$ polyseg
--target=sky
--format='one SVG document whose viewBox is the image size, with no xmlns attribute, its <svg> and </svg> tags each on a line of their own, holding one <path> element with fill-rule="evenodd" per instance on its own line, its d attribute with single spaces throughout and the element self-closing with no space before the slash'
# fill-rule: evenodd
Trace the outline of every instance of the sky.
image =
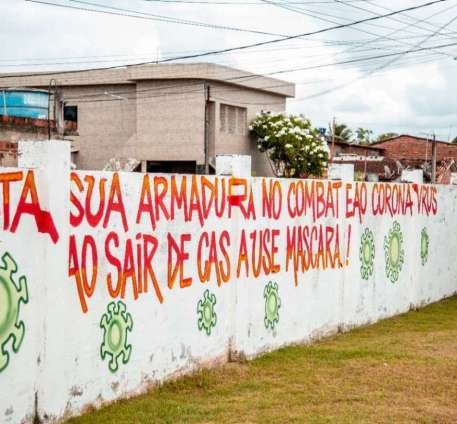
<svg viewBox="0 0 457 424">
<path fill-rule="evenodd" d="M 412 11 L 340 29 L 232 53 L 204 57 L 199 61 L 210 61 L 272 76 L 296 83 L 296 98 L 288 101 L 287 112 L 304 114 L 318 127 L 326 127 L 333 118 L 355 129 L 359 127 L 371 129 L 374 136 L 384 132 L 406 133 L 424 136 L 434 131 L 439 140 L 450 140 L 457 136 L 457 59 L 457 0 L 443 0 L 438 3 Z M 192 4 L 187 0 L 40 0 L 36 2 L 24 0 L 0 0 L 1 27 L 0 32 L 0 73 L 90 68 L 158 60 L 198 52 L 231 47 L 282 38 L 289 35 L 302 34 L 427 3 L 427 0 L 271 0 L 208 0 Z M 72 7 L 60 7 L 42 3 L 53 3 Z"/>
</svg>

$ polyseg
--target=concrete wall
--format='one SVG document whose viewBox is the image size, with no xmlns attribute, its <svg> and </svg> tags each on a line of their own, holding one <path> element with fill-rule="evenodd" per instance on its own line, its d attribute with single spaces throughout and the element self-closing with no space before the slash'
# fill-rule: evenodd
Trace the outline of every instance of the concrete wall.
<svg viewBox="0 0 457 424">
<path fill-rule="evenodd" d="M 69 137 L 79 145 L 79 151 L 75 157 L 77 166 L 83 169 L 101 169 L 105 166 L 109 159 L 116 155 L 122 155 L 123 150 L 130 139 L 136 134 L 137 126 L 137 111 L 136 88 L 135 84 L 119 84 L 115 85 L 108 85 L 72 87 L 65 87 L 63 91 L 67 106 L 78 106 L 78 136 Z"/>
<path fill-rule="evenodd" d="M 5 423 L 28 421 L 36 414 L 46 422 L 84 412 L 85 408 L 144 391 L 154 384 L 180 374 L 242 356 L 248 357 L 292 343 L 310 341 L 322 336 L 385 318 L 451 295 L 457 291 L 457 266 L 449 253 L 457 249 L 457 235 L 448 230 L 456 218 L 457 191 L 454 187 L 398 184 L 345 183 L 310 180 L 251 179 L 78 171 L 70 173 L 59 164 L 68 165 L 68 151 L 51 152 L 49 143 L 30 143 L 22 150 L 21 165 L 33 170 L 2 169 L 0 182 L 9 181 L 10 221 L 1 214 L 2 232 L 1 254 L 9 253 L 18 267 L 13 275 L 9 258 L 0 274 L 0 305 L 14 314 L 14 327 L 25 325 L 22 343 L 10 336 L 13 326 L 0 324 L 0 418 Z M 5 287 L 21 294 L 12 301 L 5 294 Z M 33 175 L 36 193 L 31 188 L 27 175 Z"/>
<path fill-rule="evenodd" d="M 135 141 L 129 144 L 128 154 L 143 160 L 184 160 L 195 161 L 200 164 L 204 163 L 205 94 L 203 81 L 177 81 L 146 81 L 137 83 L 138 98 L 137 135 Z"/>
<path fill-rule="evenodd" d="M 221 131 L 220 124 L 220 118 L 221 104 L 225 104 L 245 108 L 247 112 L 247 126 L 254 119 L 257 113 L 264 111 L 280 112 L 286 110 L 286 99 L 283 97 L 259 91 L 249 90 L 244 90 L 237 87 L 219 83 L 211 83 L 211 97 L 216 104 L 215 108 L 216 112 L 215 121 L 216 145 L 216 154 L 233 154 L 250 155 L 252 159 L 252 167 L 253 175 L 260 176 L 273 176 L 271 167 L 265 154 L 258 151 L 257 144 L 255 138 L 249 135 L 246 127 L 246 135 L 229 134 Z"/>
</svg>

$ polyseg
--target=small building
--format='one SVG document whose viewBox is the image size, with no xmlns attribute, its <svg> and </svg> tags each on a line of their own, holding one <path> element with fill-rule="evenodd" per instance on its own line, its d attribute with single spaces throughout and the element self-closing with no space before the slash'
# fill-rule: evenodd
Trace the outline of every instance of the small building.
<svg viewBox="0 0 457 424">
<path fill-rule="evenodd" d="M 424 172 L 425 181 L 430 183 L 431 177 L 432 149 L 433 139 L 403 134 L 379 142 L 373 143 L 374 147 L 383 149 L 385 157 L 396 164 L 403 169 L 422 169 Z M 451 177 L 451 173 L 455 171 L 457 167 L 457 145 L 444 141 L 436 140 L 436 162 L 437 166 L 436 177 L 436 183 L 449 184 Z"/>
<path fill-rule="evenodd" d="M 37 74 L 25 76 L 1 76 L 0 87 L 28 87 L 38 89 L 48 88 L 51 79 L 55 81 L 59 98 L 63 103 L 63 119 L 74 124 L 77 134 L 70 137 L 79 150 L 72 158 L 77 167 L 83 169 L 102 169 L 114 159 L 130 159 L 139 163 L 137 170 L 152 172 L 214 172 L 216 154 L 250 155 L 252 159 L 252 170 L 254 175 L 271 175 L 271 170 L 264 153 L 259 152 L 248 131 L 248 123 L 262 110 L 285 111 L 286 99 L 294 96 L 295 88 L 293 83 L 266 77 L 227 67 L 208 63 L 192 63 L 127 66 L 113 69 Z"/>
<path fill-rule="evenodd" d="M 432 151 L 432 139 L 408 135 L 399 135 L 379 142 L 372 143 L 372 146 L 383 150 L 386 156 L 394 160 L 398 160 L 406 164 L 410 163 L 413 165 L 420 163 L 431 161 Z M 452 158 L 452 159 L 457 160 L 457 144 L 437 140 L 437 162 Z"/>
<path fill-rule="evenodd" d="M 424 173 L 424 182 L 431 182 L 432 140 L 426 138 L 407 135 L 399 135 L 394 137 L 367 145 L 360 145 L 341 142 L 329 143 L 330 150 L 335 152 L 332 159 L 334 163 L 354 164 L 356 178 L 372 180 L 391 181 L 399 179 L 404 170 L 421 169 Z M 437 141 L 437 164 L 436 183 L 449 184 L 451 180 L 451 174 L 457 171 L 457 145 L 442 141 Z"/>
<path fill-rule="evenodd" d="M 356 157 L 376 157 L 383 156 L 383 149 L 372 145 L 349 143 L 340 141 L 336 141 L 333 143 L 329 140 L 328 144 L 333 157 L 343 157 L 347 155 L 352 155 Z"/>
<path fill-rule="evenodd" d="M 374 147 L 371 145 L 362 145 L 338 141 L 333 142 L 335 143 L 329 142 L 329 147 L 332 154 L 332 162 L 335 164 L 353 164 L 356 179 L 366 179 L 374 181 L 387 179 L 385 175 L 385 168 L 386 160 L 384 156 L 384 151 L 382 148 Z"/>
</svg>

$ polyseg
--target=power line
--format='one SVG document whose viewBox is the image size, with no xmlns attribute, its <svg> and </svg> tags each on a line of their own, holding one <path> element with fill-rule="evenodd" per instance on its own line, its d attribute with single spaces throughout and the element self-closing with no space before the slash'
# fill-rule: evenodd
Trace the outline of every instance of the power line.
<svg viewBox="0 0 457 424">
<path fill-rule="evenodd" d="M 334 23 L 338 23 L 338 22 L 308 13 L 309 9 L 305 12 L 303 9 L 295 8 L 283 5 L 283 3 L 278 3 L 273 1 L 265 0 L 260 0 L 266 3 L 297 13 L 316 18 L 326 22 Z M 374 42 L 377 40 L 384 39 L 391 41 L 398 41 L 390 37 L 392 35 L 400 31 L 404 31 L 405 26 L 404 28 L 395 30 L 387 35 L 381 35 L 359 28 L 353 28 L 357 30 L 357 31 L 365 33 L 376 36 L 376 39 L 366 41 L 365 43 L 361 43 L 361 47 Z M 412 46 L 411 44 L 403 42 L 399 44 L 402 44 L 408 46 Z M 337 0 L 333 0 L 337 3 L 344 4 L 344 2 Z M 358 50 L 354 47 L 346 51 Z M 381 16 L 374 12 L 370 12 L 376 16 Z M 405 27 L 413 26 L 415 24 L 410 24 Z M 359 8 L 365 11 L 368 9 Z M 441 11 L 435 14 L 444 13 Z M 388 17 L 389 20 L 394 18 Z M 352 6 L 358 8 L 358 6 Z"/>
<path fill-rule="evenodd" d="M 348 86 L 359 80 L 368 78 L 371 75 L 379 71 L 388 67 L 397 61 L 403 56 L 411 52 L 414 48 L 418 48 L 426 42 L 432 38 L 442 30 L 448 26 L 457 19 L 457 15 L 437 29 L 415 45 L 413 49 L 408 51 L 403 52 L 401 55 L 395 56 L 380 66 L 370 71 L 366 74 L 347 83 L 341 84 L 335 87 L 323 91 L 310 96 L 308 98 L 313 98 L 318 97 L 324 94 L 328 94 L 335 91 Z"/>
<path fill-rule="evenodd" d="M 11 58 L 0 59 L 0 67 L 40 66 L 63 65 L 69 65 L 98 62 L 102 63 L 131 60 L 139 60 L 151 57 L 146 53 L 135 55 L 118 54 L 104 55 L 74 56 L 36 58 L 27 58 L 15 59 Z M 329 46 L 352 46 L 353 48 L 342 51 L 345 53 L 354 49 L 358 52 L 362 52 L 365 50 L 385 50 L 395 46 L 384 45 L 380 45 L 369 47 L 366 46 L 380 40 L 382 36 L 368 40 L 341 40 L 329 41 L 323 40 L 319 42 Z M 269 53 L 275 51 L 302 50 L 303 49 L 314 49 L 316 46 L 311 45 L 307 46 L 293 44 L 285 47 L 276 47 L 253 49 L 249 51 L 242 51 L 238 54 Z M 167 56 L 179 54 L 186 54 L 196 52 L 196 50 L 191 51 L 169 52 L 163 52 L 162 55 Z M 407 36 L 394 39 L 397 41 L 408 40 L 412 40 L 416 38 L 421 38 L 424 36 Z M 307 54 L 306 59 L 308 60 L 314 57 L 324 56 L 324 54 L 314 55 Z M 431 17 L 444 12 L 456 6 L 455 5 L 429 16 Z M 401 27 L 395 31 L 387 35 L 391 35 L 401 30 Z M 307 41 L 315 42 L 315 40 L 302 40 Z M 284 59 L 278 59 L 277 61 Z M 82 59 L 79 61 L 75 60 Z"/>
<path fill-rule="evenodd" d="M 438 15 L 446 12 L 457 6 L 452 4 L 451 6 L 426 17 L 416 21 L 412 23 L 407 23 L 406 28 L 410 26 L 414 26 L 421 22 L 425 22 L 429 19 Z M 359 47 L 355 46 L 346 51 L 359 51 L 360 47 L 365 47 L 372 44 L 381 39 L 385 36 L 381 36 L 376 39 L 368 41 Z M 387 37 L 390 37 L 395 34 L 404 30 L 405 26 L 387 34 Z M 446 25 L 437 31 L 430 33 L 434 36 L 439 35 L 441 31 Z M 412 47 L 417 47 L 417 45 L 403 42 L 400 43 Z M 349 6 L 346 2 L 339 0 L 335 0 L 336 2 L 344 4 Z M 445 52 L 438 52 L 441 54 L 447 56 L 453 56 Z M 371 13 L 377 15 L 376 11 Z"/>
<path fill-rule="evenodd" d="M 274 71 L 264 75 L 273 75 L 281 73 L 294 72 L 300 70 L 308 70 L 332 66 L 348 64 L 359 62 L 368 61 L 385 57 L 399 55 L 403 55 L 409 53 L 423 51 L 434 50 L 455 45 L 452 42 L 451 44 L 432 46 L 426 48 L 420 49 L 397 52 L 391 54 L 357 58 L 356 59 L 330 63 L 298 68 L 289 68 L 278 71 Z M 261 77 L 263 75 L 251 75 L 247 76 L 226 78 L 224 81 L 228 82 L 236 80 L 242 81 L 244 79 L 252 79 Z M 75 99 L 79 97 L 83 97 L 86 98 L 91 96 L 90 94 L 82 96 L 74 96 L 70 99 Z M 143 90 L 146 91 L 157 91 L 162 88 L 155 88 Z M 130 93 L 131 92 L 116 91 L 116 94 Z M 176 83 L 165 88 L 170 88 L 177 87 Z M 274 85 L 273 87 L 284 86 L 285 84 Z M 232 72 L 233 71 L 228 69 L 227 72 Z M 101 94 L 95 94 L 96 97 Z M 267 87 L 259 87 L 266 89 Z M 333 88 L 327 91 L 333 90 Z"/>
<path fill-rule="evenodd" d="M 173 100 L 180 101 L 184 101 L 193 98 L 197 95 L 202 96 L 204 93 L 203 84 L 193 84 L 195 85 L 199 85 L 199 89 L 188 90 L 186 91 L 158 93 L 137 98 L 138 97 L 127 98 L 127 100 L 136 100 L 146 104 L 148 99 L 156 99 L 162 97 L 169 97 L 172 101 L 174 95 L 179 96 Z M 282 102 L 253 102 L 237 101 L 237 103 L 245 105 L 254 105 L 269 106 L 282 104 Z M 118 102 L 122 99 L 104 99 L 84 100 L 76 103 L 97 103 L 101 102 L 105 103 Z M 231 89 L 223 88 L 225 89 L 218 88 L 218 91 L 223 91 L 232 93 L 244 91 L 244 89 L 230 88 Z M 308 99 L 312 97 L 319 97 L 316 94 L 315 95 L 291 98 L 289 101 L 300 101 Z M 262 89 L 276 88 L 284 86 L 284 84 L 277 84 L 269 86 L 262 87 Z M 231 100 L 217 96 L 212 96 L 212 98 L 224 101 L 229 101 Z M 118 94 L 116 91 L 109 94 Z M 420 63 L 426 63 L 426 61 L 421 61 Z M 74 98 L 67 98 L 67 100 L 71 100 Z M 142 92 L 148 91 L 150 90 L 142 90 Z M 308 83 L 308 81 L 304 81 L 303 83 Z M 101 92 L 99 96 L 104 95 Z M 187 94 L 191 96 L 183 96 Z M 156 87 L 155 90 L 160 89 Z M 320 95 L 326 94 L 324 92 Z M 417 63 L 413 63 L 414 66 Z M 178 87 L 176 84 L 174 87 Z M 159 88 L 163 89 L 164 87 Z"/>
<path fill-rule="evenodd" d="M 43 58 L 29 58 L 15 59 L 11 58 L 0 59 L 0 67 L 37 66 L 66 65 L 71 65 L 84 63 L 121 61 L 145 59 L 150 57 L 146 53 L 131 56 L 124 54 L 80 56 L 51 57 Z M 358 52 L 362 52 L 365 50 L 384 50 L 392 47 L 388 45 L 378 45 L 369 47 L 367 46 L 379 40 L 383 37 L 379 37 L 369 40 L 343 40 L 327 41 L 323 40 L 319 42 L 329 46 L 352 46 Z M 293 44 L 283 47 L 274 47 L 254 49 L 247 51 L 242 51 L 238 54 L 269 53 L 275 51 L 285 51 L 292 50 L 313 49 L 316 47 L 312 45 L 307 46 Z M 196 52 L 196 51 L 163 52 L 162 55 L 167 56 L 179 54 L 184 54 Z M 418 38 L 423 38 L 423 36 L 407 36 L 394 39 L 398 41 L 407 40 L 412 40 Z M 448 10 L 456 6 L 454 5 L 427 17 L 420 20 L 422 21 Z M 314 55 L 307 54 L 306 59 L 308 60 L 315 57 L 324 56 L 324 54 Z M 352 49 L 342 51 L 345 53 L 354 49 Z M 309 41 L 314 43 L 315 40 L 302 40 Z M 400 28 L 394 32 L 402 31 Z M 436 35 L 444 35 L 442 31 L 441 33 Z M 34 63 L 27 63 L 30 61 L 34 61 Z M 449 54 L 441 53 L 447 56 Z M 283 60 L 282 58 L 275 61 Z M 387 34 L 391 35 L 395 32 Z M 74 61 L 80 59 L 82 61 Z"/>
<path fill-rule="evenodd" d="M 322 12 L 322 10 L 317 11 L 313 9 L 311 9 L 295 6 L 291 6 L 283 2 L 266 0 L 260 0 L 266 4 L 306 16 L 312 17 L 319 20 L 329 23 L 337 24 L 341 23 L 342 20 L 347 22 L 350 21 L 350 18 L 340 16 L 328 13 Z M 369 26 L 385 29 L 391 30 L 394 28 L 383 25 L 376 23 L 371 23 L 370 21 Z M 355 30 L 366 33 L 372 35 L 378 35 L 362 29 L 360 28 L 352 28 Z M 336 22 L 334 19 L 340 20 Z M 330 19 L 327 18 L 334 18 Z"/>
<path fill-rule="evenodd" d="M 193 55 L 183 56 L 179 58 L 170 59 L 166 59 L 161 62 L 175 60 L 192 59 L 196 58 L 239 50 L 271 44 L 286 40 L 297 39 L 303 37 L 326 32 L 333 30 L 347 28 L 359 24 L 383 18 L 397 14 L 430 6 L 448 0 L 436 0 L 424 4 L 399 10 L 386 14 L 363 19 L 349 23 L 337 25 L 310 32 L 289 36 L 283 39 L 278 39 L 267 41 L 243 45 L 236 47 L 215 50 Z"/>
<path fill-rule="evenodd" d="M 151 3 L 155 3 L 188 4 L 193 4 L 226 5 L 233 5 L 237 6 L 242 5 L 251 5 L 255 6 L 262 5 L 261 3 L 253 1 L 224 1 L 210 0 L 212 1 L 197 0 L 193 1 L 189 0 L 142 0 Z M 333 4 L 335 0 L 312 0 L 308 1 L 288 1 L 285 3 L 290 4 L 302 5 L 313 4 Z M 365 2 L 368 0 L 349 0 L 352 2 Z"/>
<path fill-rule="evenodd" d="M 232 52 L 242 50 L 278 43 L 283 41 L 297 39 L 340 29 L 347 28 L 364 23 L 384 18 L 408 11 L 416 10 L 447 1 L 448 0 L 434 0 L 423 4 L 402 9 L 388 13 L 383 15 L 375 16 L 329 27 L 324 28 L 317 30 L 275 39 L 267 41 L 241 45 L 234 47 L 227 48 L 174 57 L 155 61 L 142 62 L 128 65 L 128 66 L 139 65 L 143 65 L 155 63 L 164 63 L 179 60 L 193 59 Z M 120 67 L 119 65 L 89 69 L 55 72 L 40 73 L 39 76 L 48 76 L 72 73 L 78 73 L 85 72 L 89 70 L 101 70 L 116 69 Z M 7 78 L 12 76 L 19 77 L 24 77 L 38 75 L 35 73 L 30 74 L 0 75 L 0 79 Z"/>
<path fill-rule="evenodd" d="M 95 3 L 77 0 L 67 0 L 69 1 L 81 4 L 102 8 L 104 9 L 94 9 L 86 7 L 79 7 L 66 4 L 62 4 L 40 0 L 25 0 L 25 1 L 44 5 L 71 9 L 75 10 L 105 14 L 132 18 L 169 23 L 202 27 L 206 28 L 231 31 L 244 32 L 260 35 L 277 36 L 286 37 L 286 35 L 282 34 L 260 31 L 237 27 L 224 26 L 197 21 L 187 20 L 161 15 L 152 14 L 128 9 L 124 9 Z M 105 9 L 110 9 L 112 10 L 103 10 Z"/>
<path fill-rule="evenodd" d="M 384 10 L 391 11 L 393 10 L 389 8 L 379 4 L 376 4 L 374 1 L 370 0 L 366 0 L 366 2 L 365 3 Z M 438 25 L 428 21 L 424 21 L 423 23 L 433 28 L 437 28 L 439 26 Z M 413 16 L 406 13 L 405 13 L 401 15 L 411 20 L 415 20 L 417 19 Z M 349 3 L 349 1 L 346 1 L 346 3 Z M 404 20 L 403 23 L 405 23 Z"/>
<path fill-rule="evenodd" d="M 198 88 L 185 91 L 182 90 L 183 84 L 174 84 L 171 86 L 162 86 L 133 92 L 134 97 L 130 98 L 126 100 L 135 100 L 141 103 L 148 103 L 147 99 L 154 99 L 162 97 L 166 97 L 170 100 L 185 101 L 196 96 L 202 96 L 204 92 L 202 83 L 193 83 L 189 86 L 198 86 Z M 114 101 L 118 102 L 121 99 L 103 99 L 85 100 L 74 103 L 97 103 L 102 102 L 106 104 Z M 163 89 L 176 87 L 180 89 L 180 91 L 174 92 L 165 91 L 165 92 L 149 94 L 141 97 L 137 97 L 138 92 L 142 94 L 146 92 L 164 90 Z M 282 104 L 282 102 L 249 102 L 237 101 L 237 103 L 244 104 L 252 104 L 264 106 L 277 105 Z M 232 93 L 246 90 L 242 88 L 219 88 L 214 89 L 215 92 L 228 92 Z M 308 99 L 312 97 L 318 97 L 318 94 L 302 97 L 297 97 L 288 100 L 292 101 L 298 101 Z M 284 86 L 284 83 L 281 83 L 263 87 L 261 89 L 277 88 Z M 127 92 L 113 92 L 109 94 L 129 94 L 133 91 Z M 229 99 L 225 99 L 218 96 L 212 97 L 225 101 L 229 101 Z M 429 62 L 430 58 L 426 61 L 420 61 L 412 64 Z M 98 96 L 104 96 L 104 93 L 99 93 Z M 66 100 L 72 100 L 76 98 L 71 97 Z M 303 83 L 307 83 L 310 81 L 303 81 Z M 191 95 L 186 97 L 186 94 L 190 94 Z M 173 99 L 174 95 L 178 96 Z M 326 93 L 322 93 L 319 95 L 323 95 Z"/>
<path fill-rule="evenodd" d="M 456 6 L 454 5 L 450 6 L 450 7 L 431 15 L 427 18 L 416 20 L 415 18 L 411 17 L 415 21 L 412 23 L 405 22 L 395 17 L 391 17 L 388 19 L 401 23 L 408 24 L 400 30 L 404 32 L 404 28 L 408 28 L 412 26 L 418 29 L 426 31 L 431 31 L 428 29 L 418 25 L 418 23 L 428 23 L 428 19 L 444 12 Z M 373 15 L 378 15 L 378 13 L 366 8 L 351 4 L 351 3 L 346 0 L 345 1 L 341 0 L 334 0 L 335 2 L 354 9 L 363 11 L 369 13 Z M 436 29 L 438 25 L 429 24 Z M 433 32 L 434 36 L 439 33 Z M 394 31 L 397 32 L 399 31 Z"/>
<path fill-rule="evenodd" d="M 412 53 L 431 50 L 439 48 L 452 47 L 457 45 L 457 42 L 456 42 L 443 45 L 423 47 L 406 51 L 399 52 L 360 58 L 343 61 L 336 63 L 324 64 L 306 67 L 285 69 L 264 74 L 262 76 L 274 75 L 291 72 L 315 69 L 321 69 L 325 67 L 346 64 L 350 64 L 367 60 L 375 60 L 388 57 L 401 56 Z M 187 91 L 180 91 L 176 93 L 169 93 L 169 92 L 160 94 L 156 97 L 166 96 L 173 94 L 180 95 L 190 93 L 200 92 L 203 88 L 199 87 L 198 89 Z M 138 91 L 134 94 L 150 91 L 159 91 L 165 88 L 182 88 L 182 84 L 181 85 L 174 84 L 167 87 L 156 87 L 152 89 L 147 89 L 140 91 Z M 279 84 L 275 84 L 271 86 L 259 87 L 260 90 L 265 89 L 282 87 L 286 85 L 286 83 L 281 83 Z M 309 96 L 305 98 L 316 97 L 327 93 L 334 89 L 335 88 Z M 223 79 L 221 82 L 228 82 L 241 79 L 240 77 Z M 117 100 L 119 99 L 104 99 L 100 100 L 93 100 L 88 102 L 97 102 L 99 101 L 104 102 Z M 113 94 L 129 94 L 125 92 L 113 92 Z M 68 100 L 78 99 L 74 97 L 69 97 Z M 253 76 L 253 78 L 257 78 L 261 76 Z M 103 93 L 98 94 L 103 96 Z M 157 96 L 150 96 L 151 98 Z M 192 85 L 196 85 L 194 82 Z M 85 102 L 83 98 L 82 102 Z"/>
<path fill-rule="evenodd" d="M 178 83 L 180 84 L 174 83 L 158 87 L 152 87 L 145 89 L 140 90 L 136 90 L 135 95 L 141 93 L 159 92 L 165 89 L 170 89 L 177 88 L 180 90 L 184 87 L 192 87 L 200 84 L 192 82 L 186 84 Z M 91 97 L 99 97 L 105 95 L 104 90 L 100 92 L 95 92 L 87 94 L 75 95 L 68 97 L 67 96 L 67 100 L 87 99 Z M 280 82 L 279 84 L 275 83 L 274 85 L 261 87 L 260 89 L 278 88 L 287 86 L 290 83 Z M 127 95 L 131 93 L 131 90 L 117 90 L 109 92 L 112 94 L 119 95 Z M 175 93 L 167 91 L 163 95 L 181 94 L 183 92 L 179 91 Z M 230 82 L 233 80 L 232 78 L 220 79 L 221 82 Z M 312 83 L 316 83 L 315 79 L 314 81 L 309 81 L 301 82 L 308 84 Z M 418 61 L 416 57 L 416 63 L 424 63 L 424 60 Z M 300 85 L 300 82 L 295 82 L 296 85 Z M 432 53 L 432 56 L 437 54 L 436 53 Z M 321 80 L 322 83 L 327 80 Z M 428 58 L 427 61 L 431 61 Z"/>
</svg>

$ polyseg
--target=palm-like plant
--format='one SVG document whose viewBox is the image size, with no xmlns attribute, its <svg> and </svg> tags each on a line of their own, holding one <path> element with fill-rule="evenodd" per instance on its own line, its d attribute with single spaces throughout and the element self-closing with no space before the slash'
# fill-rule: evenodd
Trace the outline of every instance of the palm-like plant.
<svg viewBox="0 0 457 424">
<path fill-rule="evenodd" d="M 352 130 L 345 124 L 343 123 L 337 124 L 339 123 L 335 123 L 334 130 L 335 128 L 335 140 L 338 141 L 343 142 L 347 142 L 347 143 L 351 141 L 353 134 Z M 329 124 L 329 136 L 330 140 L 333 139 L 333 126 Z"/>
</svg>

